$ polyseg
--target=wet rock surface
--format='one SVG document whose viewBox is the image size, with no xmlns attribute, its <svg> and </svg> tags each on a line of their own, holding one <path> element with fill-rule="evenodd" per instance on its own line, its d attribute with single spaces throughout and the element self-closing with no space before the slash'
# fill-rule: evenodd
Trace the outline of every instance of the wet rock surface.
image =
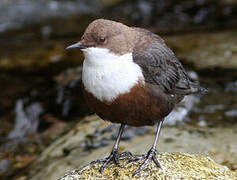
<svg viewBox="0 0 237 180">
<path fill-rule="evenodd" d="M 190 64 L 194 66 L 195 68 L 200 69 L 222 68 L 231 69 L 237 69 L 237 60 L 236 62 L 237 56 L 237 30 L 232 31 L 218 32 L 207 33 L 189 34 L 177 36 L 170 37 L 166 38 L 167 42 L 175 51 L 177 56 L 185 62 Z"/>
<path fill-rule="evenodd" d="M 78 41 L 79 36 L 78 39 L 64 40 L 44 40 L 37 38 L 33 35 L 32 39 L 27 39 L 27 33 L 23 33 L 23 39 L 18 38 L 18 42 L 9 42 L 0 44 L 0 67 L 2 70 L 9 71 L 13 73 L 16 72 L 24 74 L 25 73 L 37 74 L 38 73 L 49 73 L 47 74 L 53 73 L 55 74 L 61 72 L 63 69 L 74 66 L 82 64 L 82 53 L 69 52 L 65 50 L 66 46 L 70 44 L 70 42 Z"/>
<path fill-rule="evenodd" d="M 155 179 L 159 180 L 168 179 L 227 179 L 237 179 L 237 173 L 229 170 L 227 167 L 220 165 L 215 162 L 210 158 L 202 155 L 198 155 L 182 153 L 158 153 L 156 156 L 162 167 L 162 169 L 157 168 L 154 164 L 151 163 L 147 166 L 146 166 L 142 172 L 134 177 L 132 175 L 139 167 L 141 164 L 141 162 L 130 162 L 134 157 L 128 157 L 120 158 L 121 168 L 111 163 L 109 165 L 102 174 L 99 171 L 101 164 L 96 162 L 88 165 L 80 169 L 75 170 L 67 174 L 58 180 L 66 180 L 73 179 L 71 180 L 96 179 L 119 179 L 123 180 L 128 179 Z"/>
<path fill-rule="evenodd" d="M 22 174 L 22 177 L 29 178 L 33 180 L 48 179 L 56 179 L 64 175 L 65 173 L 84 166 L 92 161 L 103 158 L 108 156 L 115 140 L 119 125 L 113 125 L 107 122 L 101 120 L 96 116 L 88 116 L 70 130 L 71 131 L 57 140 L 44 151 L 41 156 L 28 170 L 29 176 Z M 218 163 L 225 165 L 232 170 L 236 170 L 237 158 L 236 142 L 237 132 L 234 127 L 224 128 L 215 128 L 195 127 L 187 125 L 183 125 L 179 127 L 173 127 L 165 126 L 162 130 L 157 149 L 160 152 L 177 152 L 194 153 L 208 155 Z M 127 127 L 124 132 L 119 150 L 120 152 L 129 151 L 134 155 L 139 155 L 147 153 L 155 137 L 155 127 L 147 127 L 137 128 Z"/>
</svg>

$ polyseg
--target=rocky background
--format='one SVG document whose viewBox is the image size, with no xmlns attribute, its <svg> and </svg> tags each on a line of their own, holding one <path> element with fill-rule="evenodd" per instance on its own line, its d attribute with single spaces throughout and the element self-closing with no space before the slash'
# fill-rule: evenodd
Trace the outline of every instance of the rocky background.
<svg viewBox="0 0 237 180">
<path fill-rule="evenodd" d="M 161 35 L 175 52 L 193 79 L 197 79 L 210 90 L 209 94 L 204 96 L 190 96 L 168 117 L 159 142 L 159 150 L 173 152 L 184 152 L 208 154 L 218 162 L 233 170 L 237 170 L 237 123 L 237 0 L 181 0 L 176 2 L 169 0 L 47 0 L 1 0 L 0 5 L 0 162 L 0 179 L 55 179 L 64 174 L 66 170 L 70 170 L 86 164 L 92 160 L 104 157 L 109 153 L 116 135 L 117 126 L 101 121 L 95 116 L 87 116 L 91 114 L 84 101 L 80 90 L 82 54 L 76 51 L 68 52 L 64 50 L 66 46 L 79 40 L 85 28 L 93 19 L 104 18 L 120 21 L 129 25 L 143 27 Z M 120 151 L 129 150 L 136 154 L 145 153 L 144 149 L 149 149 L 154 137 L 154 127 L 136 129 L 130 127 L 125 131 Z"/>
</svg>

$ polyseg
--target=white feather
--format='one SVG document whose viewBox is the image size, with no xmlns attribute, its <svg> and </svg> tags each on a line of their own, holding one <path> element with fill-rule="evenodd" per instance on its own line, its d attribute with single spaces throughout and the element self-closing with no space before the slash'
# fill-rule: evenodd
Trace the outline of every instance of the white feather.
<svg viewBox="0 0 237 180">
<path fill-rule="evenodd" d="M 83 65 L 82 80 L 85 88 L 88 92 L 92 93 L 95 97 L 101 101 L 111 102 L 115 99 L 121 94 L 128 93 L 132 87 L 138 83 L 138 80 L 142 80 L 144 83 L 144 77 L 142 73 L 142 69 L 137 64 L 133 62 L 132 53 L 128 53 L 123 55 L 117 55 L 104 48 L 97 48 L 91 47 L 93 48 L 88 48 L 83 50 L 85 58 Z"/>
</svg>

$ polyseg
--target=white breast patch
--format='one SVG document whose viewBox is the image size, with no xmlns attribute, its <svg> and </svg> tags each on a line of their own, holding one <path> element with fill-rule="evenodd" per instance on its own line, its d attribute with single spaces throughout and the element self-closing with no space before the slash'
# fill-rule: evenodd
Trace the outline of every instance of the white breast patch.
<svg viewBox="0 0 237 180">
<path fill-rule="evenodd" d="M 84 86 L 86 90 L 94 95 L 97 99 L 101 101 L 112 102 L 117 97 L 121 94 L 128 93 L 133 86 L 138 83 L 138 80 L 142 80 L 144 83 L 144 77 L 142 73 L 140 66 L 133 62 L 132 53 L 128 53 L 120 56 L 113 53 L 109 52 L 109 50 L 104 48 L 96 48 L 92 47 L 92 48 L 83 49 L 84 54 L 85 58 L 83 65 L 82 79 Z"/>
</svg>

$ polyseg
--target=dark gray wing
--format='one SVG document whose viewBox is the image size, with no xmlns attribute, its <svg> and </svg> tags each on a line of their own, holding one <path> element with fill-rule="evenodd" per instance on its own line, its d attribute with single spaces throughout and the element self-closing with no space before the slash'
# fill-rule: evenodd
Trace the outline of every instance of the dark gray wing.
<svg viewBox="0 0 237 180">
<path fill-rule="evenodd" d="M 160 37 L 153 34 L 153 36 L 156 39 L 152 41 L 150 46 L 142 53 L 133 53 L 134 62 L 138 64 L 142 68 L 144 76 L 147 82 L 154 85 L 158 85 L 163 91 L 167 93 L 185 95 L 193 93 L 200 91 L 200 88 L 198 84 L 191 81 L 188 77 L 182 65 L 171 50 L 167 47 L 163 40 Z M 133 51 L 136 52 L 136 46 Z"/>
</svg>

